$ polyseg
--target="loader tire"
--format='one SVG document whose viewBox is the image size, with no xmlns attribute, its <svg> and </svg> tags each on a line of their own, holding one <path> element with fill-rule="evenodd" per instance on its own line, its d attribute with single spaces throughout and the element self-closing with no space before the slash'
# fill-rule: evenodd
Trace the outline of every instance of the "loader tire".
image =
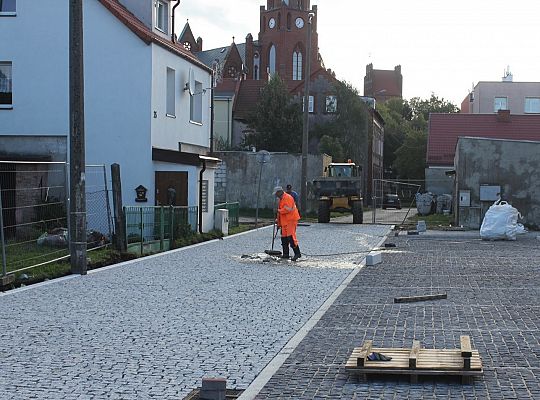
<svg viewBox="0 0 540 400">
<path fill-rule="evenodd" d="M 325 200 L 321 200 L 320 202 L 319 200 L 318 215 L 318 222 L 321 223 L 326 223 L 330 222 L 330 206 L 329 202 Z"/>
<path fill-rule="evenodd" d="M 363 222 L 363 206 L 361 201 L 354 201 L 352 204 L 353 224 L 362 224 Z"/>
</svg>

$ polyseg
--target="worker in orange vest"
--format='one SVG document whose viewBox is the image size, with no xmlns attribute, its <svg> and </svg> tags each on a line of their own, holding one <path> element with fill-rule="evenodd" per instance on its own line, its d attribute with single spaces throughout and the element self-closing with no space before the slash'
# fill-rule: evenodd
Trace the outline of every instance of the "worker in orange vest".
<svg viewBox="0 0 540 400">
<path fill-rule="evenodd" d="M 277 211 L 277 225 L 281 230 L 281 238 L 283 250 L 282 258 L 287 259 L 289 258 L 289 246 L 293 249 L 294 255 L 291 260 L 295 261 L 299 259 L 301 255 L 296 235 L 296 230 L 300 216 L 293 197 L 285 192 L 281 186 L 274 188 L 274 195 L 279 199 L 279 203 Z"/>
</svg>

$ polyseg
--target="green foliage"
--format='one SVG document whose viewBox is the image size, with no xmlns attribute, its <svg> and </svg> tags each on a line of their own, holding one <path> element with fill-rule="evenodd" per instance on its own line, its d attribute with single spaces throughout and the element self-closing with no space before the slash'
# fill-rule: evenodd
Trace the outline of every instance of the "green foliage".
<svg viewBox="0 0 540 400">
<path fill-rule="evenodd" d="M 443 98 L 439 99 L 434 93 L 429 99 L 413 98 L 409 101 L 402 99 L 394 98 L 377 105 L 377 109 L 385 121 L 384 164 L 385 171 L 393 171 L 390 177 L 395 177 L 413 179 L 424 179 L 424 173 L 427 144 L 429 113 L 454 113 L 460 111 L 456 106 Z"/>
<path fill-rule="evenodd" d="M 344 159 L 344 151 L 343 147 L 339 138 L 334 137 L 327 135 L 321 137 L 319 144 L 319 152 L 322 154 L 332 155 L 334 161 L 340 160 Z"/>
<path fill-rule="evenodd" d="M 258 149 L 272 151 L 284 151 L 294 153 L 300 153 L 302 140 L 302 115 L 301 108 L 298 103 L 294 103 L 285 85 L 279 76 L 275 74 L 263 89 L 260 99 L 255 110 L 248 118 L 248 126 L 254 130 L 254 133 L 246 137 L 244 144 L 246 146 L 254 146 Z"/>
<path fill-rule="evenodd" d="M 313 134 L 320 139 L 319 147 L 319 151 L 332 156 L 334 161 L 344 161 L 347 159 L 352 159 L 358 164 L 362 164 L 366 155 L 363 149 L 368 140 L 367 126 L 368 116 L 368 107 L 360 98 L 358 92 L 353 86 L 346 82 L 340 82 L 336 85 L 337 107 L 337 111 L 334 118 L 328 122 L 315 127 Z"/>
</svg>

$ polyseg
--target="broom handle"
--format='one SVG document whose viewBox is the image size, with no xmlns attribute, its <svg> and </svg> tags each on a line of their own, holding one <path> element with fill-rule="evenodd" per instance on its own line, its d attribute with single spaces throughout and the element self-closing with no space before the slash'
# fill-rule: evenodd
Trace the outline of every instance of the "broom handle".
<svg viewBox="0 0 540 400">
<path fill-rule="evenodd" d="M 277 207 L 274 220 L 273 231 L 273 236 L 271 249 L 272 251 L 274 249 L 274 245 L 275 239 L 277 235 L 276 225 L 278 224 L 276 223 L 277 217 Z M 274 203 L 275 205 L 275 202 Z"/>
</svg>

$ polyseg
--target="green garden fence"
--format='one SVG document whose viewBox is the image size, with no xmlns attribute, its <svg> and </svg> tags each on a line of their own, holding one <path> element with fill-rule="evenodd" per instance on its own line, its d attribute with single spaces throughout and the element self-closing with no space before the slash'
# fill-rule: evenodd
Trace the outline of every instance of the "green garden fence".
<svg viewBox="0 0 540 400">
<path fill-rule="evenodd" d="M 174 242 L 177 239 L 188 236 L 197 231 L 198 206 L 180 207 L 125 206 L 124 211 L 126 226 L 126 240 L 128 252 L 132 252 L 142 255 L 171 249 Z"/>
<path fill-rule="evenodd" d="M 214 207 L 214 211 L 220 209 L 225 209 L 229 210 L 229 227 L 238 227 L 239 225 L 239 211 L 240 207 L 238 202 L 233 202 L 229 203 L 225 203 L 217 204 Z"/>
</svg>

